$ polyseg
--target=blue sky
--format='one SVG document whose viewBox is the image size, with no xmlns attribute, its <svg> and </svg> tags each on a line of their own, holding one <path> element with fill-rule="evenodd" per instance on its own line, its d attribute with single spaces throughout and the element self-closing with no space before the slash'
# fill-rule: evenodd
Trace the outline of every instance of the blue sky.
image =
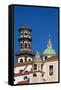
<svg viewBox="0 0 61 90">
<path fill-rule="evenodd" d="M 53 48 L 55 49 L 56 53 L 58 53 L 58 8 L 51 8 L 37 7 L 33 7 L 29 6 L 31 7 L 25 6 L 27 7 L 21 6 L 15 6 L 14 9 L 14 60 L 15 58 L 14 62 L 16 62 L 15 54 L 18 50 L 19 52 L 19 41 L 18 43 L 19 34 L 18 30 L 21 26 L 26 25 L 28 25 L 31 29 L 32 27 L 32 49 L 34 52 L 39 51 L 42 56 L 43 50 L 47 47 L 47 43 L 49 38 L 49 33 L 52 41 Z"/>
</svg>

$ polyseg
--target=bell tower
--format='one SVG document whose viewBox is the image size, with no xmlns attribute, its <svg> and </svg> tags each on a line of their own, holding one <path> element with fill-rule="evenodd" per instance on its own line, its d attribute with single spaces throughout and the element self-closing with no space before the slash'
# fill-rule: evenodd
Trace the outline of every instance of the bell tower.
<svg viewBox="0 0 61 90">
<path fill-rule="evenodd" d="M 32 42 L 31 36 L 31 32 L 32 30 L 26 26 L 23 26 L 23 27 L 19 29 L 19 37 L 18 41 L 19 39 L 20 51 L 31 51 L 31 40 Z"/>
<path fill-rule="evenodd" d="M 32 30 L 27 26 L 21 26 L 23 27 L 19 28 L 19 35 L 18 42 L 19 40 L 19 45 L 20 49 L 19 47 L 19 52 L 16 53 L 17 63 L 22 63 L 25 62 L 23 63 L 27 62 L 25 63 L 30 62 L 32 62 L 34 57 L 34 54 L 31 49 L 31 44 L 32 40 L 31 35 Z"/>
</svg>

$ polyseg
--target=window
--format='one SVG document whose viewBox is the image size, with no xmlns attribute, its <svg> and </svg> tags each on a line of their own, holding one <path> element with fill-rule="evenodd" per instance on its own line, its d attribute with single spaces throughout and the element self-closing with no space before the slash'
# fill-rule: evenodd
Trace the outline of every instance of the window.
<svg viewBox="0 0 61 90">
<path fill-rule="evenodd" d="M 45 59 L 47 59 L 47 56 L 45 56 Z"/>
<path fill-rule="evenodd" d="M 41 76 L 43 77 L 44 75 L 42 72 Z"/>
<path fill-rule="evenodd" d="M 41 64 L 41 70 L 43 70 L 43 64 Z"/>
<path fill-rule="evenodd" d="M 25 75 L 24 80 L 27 80 L 29 78 L 26 76 Z"/>
<path fill-rule="evenodd" d="M 30 34 L 31 36 L 30 31 L 28 35 L 30 36 Z"/>
<path fill-rule="evenodd" d="M 50 76 L 53 75 L 53 65 L 50 65 L 49 68 L 49 74 Z"/>
<path fill-rule="evenodd" d="M 37 64 L 34 64 L 34 70 L 37 70 Z"/>
<path fill-rule="evenodd" d="M 27 43 L 25 43 L 25 48 L 27 48 Z"/>
<path fill-rule="evenodd" d="M 31 48 L 30 44 L 29 43 L 28 46 L 30 50 Z"/>
<path fill-rule="evenodd" d="M 21 35 L 23 35 L 23 32 L 21 32 Z"/>
<path fill-rule="evenodd" d="M 33 73 L 33 77 L 36 77 L 38 75 L 34 74 Z"/>
<path fill-rule="evenodd" d="M 25 31 L 25 36 L 27 36 L 27 33 Z"/>
<path fill-rule="evenodd" d="M 27 71 L 26 69 L 25 73 L 29 72 Z"/>
<path fill-rule="evenodd" d="M 20 59 L 20 62 L 23 62 L 23 59 Z"/>
<path fill-rule="evenodd" d="M 28 60 L 31 61 L 31 59 Z"/>
<path fill-rule="evenodd" d="M 21 49 L 23 49 L 23 43 L 21 43 Z"/>
<path fill-rule="evenodd" d="M 20 70 L 20 73 L 24 72 L 22 71 L 24 70 Z"/>
</svg>

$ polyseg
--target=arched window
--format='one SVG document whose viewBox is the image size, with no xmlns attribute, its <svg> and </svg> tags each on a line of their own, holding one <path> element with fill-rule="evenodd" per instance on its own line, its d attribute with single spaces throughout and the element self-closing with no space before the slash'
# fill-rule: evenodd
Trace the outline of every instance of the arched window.
<svg viewBox="0 0 61 90">
<path fill-rule="evenodd" d="M 27 43 L 25 43 L 25 48 L 27 48 Z"/>
<path fill-rule="evenodd" d="M 23 49 L 23 43 L 21 43 L 21 49 Z"/>
<path fill-rule="evenodd" d="M 20 59 L 20 62 L 23 62 L 23 59 Z"/>
<path fill-rule="evenodd" d="M 37 64 L 34 64 L 34 70 L 37 70 Z"/>
<path fill-rule="evenodd" d="M 28 46 L 30 50 L 31 48 L 31 46 L 29 42 Z"/>
<path fill-rule="evenodd" d="M 53 65 L 50 65 L 49 68 L 49 74 L 50 76 L 53 75 Z"/>
<path fill-rule="evenodd" d="M 43 64 L 41 64 L 41 69 L 43 72 Z"/>
</svg>

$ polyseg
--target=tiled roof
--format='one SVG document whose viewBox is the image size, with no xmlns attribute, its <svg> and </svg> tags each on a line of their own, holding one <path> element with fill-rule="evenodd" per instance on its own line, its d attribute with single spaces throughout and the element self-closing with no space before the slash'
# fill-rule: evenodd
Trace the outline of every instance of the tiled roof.
<svg viewBox="0 0 61 90">
<path fill-rule="evenodd" d="M 14 64 L 14 67 L 24 66 L 25 65 L 33 64 L 33 61 L 26 61 L 28 62 L 18 63 Z"/>
<path fill-rule="evenodd" d="M 15 78 L 17 76 L 28 75 L 32 73 L 40 72 L 41 73 L 46 73 L 44 72 L 39 70 L 37 71 L 29 71 L 25 73 L 18 73 L 14 74 Z"/>
<path fill-rule="evenodd" d="M 22 30 L 29 30 L 31 33 L 32 29 L 26 25 L 23 25 L 19 30 L 19 31 Z"/>
<path fill-rule="evenodd" d="M 51 62 L 56 61 L 58 60 L 58 57 L 56 56 L 52 56 L 48 58 L 43 61 L 48 62 L 53 61 Z"/>
</svg>

